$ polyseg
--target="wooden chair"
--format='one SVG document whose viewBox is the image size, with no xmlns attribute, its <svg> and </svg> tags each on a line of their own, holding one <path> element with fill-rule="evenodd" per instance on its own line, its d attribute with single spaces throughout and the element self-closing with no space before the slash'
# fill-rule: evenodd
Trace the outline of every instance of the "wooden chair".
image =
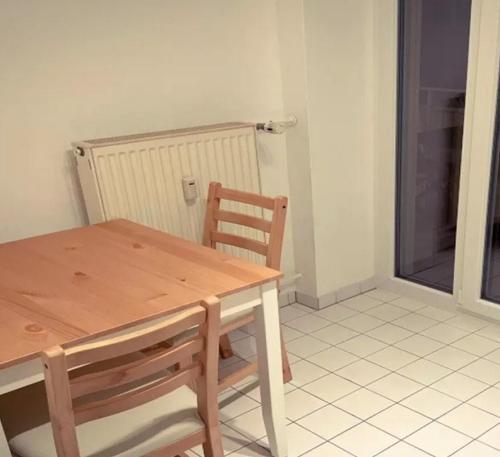
<svg viewBox="0 0 500 457">
<path fill-rule="evenodd" d="M 217 395 L 218 344 L 220 321 L 220 301 L 211 296 L 206 300 L 159 323 L 152 324 L 146 328 L 102 341 L 90 343 L 67 349 L 56 346 L 42 353 L 50 421 L 16 436 L 9 441 L 12 451 L 19 457 L 86 457 L 91 456 L 136 457 L 140 456 L 157 457 L 184 456 L 187 449 L 202 443 L 206 457 L 222 457 L 223 453 L 219 425 Z M 102 362 L 124 356 L 154 345 L 192 328 L 198 329 L 194 335 L 176 346 L 168 348 L 160 347 L 139 360 L 105 369 L 86 370 L 86 374 L 75 376 L 71 370 L 79 366 L 102 366 Z M 172 365 L 191 357 L 191 364 L 177 371 L 169 370 Z M 193 380 L 197 382 L 197 394 L 187 386 Z"/>
<path fill-rule="evenodd" d="M 214 249 L 220 244 L 236 246 L 265 256 L 267 266 L 276 270 L 280 270 L 281 257 L 288 200 L 283 195 L 275 198 L 224 188 L 217 182 L 213 182 L 209 185 L 203 237 L 203 244 Z M 220 344 L 220 353 L 222 358 L 227 358 L 233 355 L 228 333 L 255 320 L 253 309 L 234 315 L 226 316 L 222 311 L 222 320 Z M 272 218 L 269 220 L 221 209 L 221 200 L 233 201 L 255 206 L 272 211 Z M 219 221 L 245 226 L 267 233 L 267 242 L 252 239 L 219 231 Z M 257 372 L 257 363 L 252 363 L 227 377 L 219 380 L 219 389 L 223 390 L 250 375 Z M 289 382 L 292 378 L 291 372 L 283 339 L 281 337 L 282 347 L 283 374 L 284 382 Z M 223 299 L 223 311 L 226 307 L 231 307 L 231 300 L 239 301 L 237 296 Z"/>
</svg>

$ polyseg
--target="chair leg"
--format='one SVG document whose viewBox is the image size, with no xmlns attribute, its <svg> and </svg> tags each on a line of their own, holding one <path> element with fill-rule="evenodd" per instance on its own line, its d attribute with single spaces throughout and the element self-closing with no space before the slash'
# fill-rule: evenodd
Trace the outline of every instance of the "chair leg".
<svg viewBox="0 0 500 457">
<path fill-rule="evenodd" d="M 282 354 L 283 376 L 283 383 L 286 383 L 285 384 L 289 382 L 293 379 L 291 371 L 288 357 L 282 333 L 281 334 L 281 346 Z"/>
<path fill-rule="evenodd" d="M 224 390 L 251 375 L 257 372 L 257 363 L 254 362 L 249 364 L 233 373 L 223 378 L 219 379 L 219 392 Z M 287 353 L 282 334 L 281 337 L 282 362 L 283 368 L 283 383 L 285 384 L 289 382 L 293 379 L 291 371 Z"/>
<path fill-rule="evenodd" d="M 219 345 L 220 358 L 225 359 L 232 357 L 234 354 L 231 345 L 230 340 L 227 334 L 225 334 L 220 336 Z"/>
<path fill-rule="evenodd" d="M 224 457 L 224 454 L 222 442 L 220 430 L 219 428 L 215 429 L 207 428 L 207 441 L 203 445 L 204 457 Z"/>
</svg>

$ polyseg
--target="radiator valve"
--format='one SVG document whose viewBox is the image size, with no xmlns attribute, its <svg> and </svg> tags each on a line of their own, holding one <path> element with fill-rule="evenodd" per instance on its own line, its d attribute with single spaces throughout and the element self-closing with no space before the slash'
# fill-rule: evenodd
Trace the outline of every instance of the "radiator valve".
<svg viewBox="0 0 500 457">
<path fill-rule="evenodd" d="M 256 131 L 262 131 L 267 133 L 276 134 L 280 134 L 284 133 L 287 129 L 296 125 L 297 123 L 297 119 L 295 115 L 290 115 L 288 120 L 282 121 L 270 121 L 263 123 L 256 123 Z"/>
<path fill-rule="evenodd" d="M 82 147 L 78 146 L 73 150 L 75 157 L 85 157 L 85 151 Z"/>
</svg>

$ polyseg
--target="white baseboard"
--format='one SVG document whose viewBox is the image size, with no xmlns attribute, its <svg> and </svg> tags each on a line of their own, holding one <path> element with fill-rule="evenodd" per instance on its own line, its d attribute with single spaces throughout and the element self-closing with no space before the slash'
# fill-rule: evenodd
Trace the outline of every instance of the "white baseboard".
<svg viewBox="0 0 500 457">
<path fill-rule="evenodd" d="M 297 302 L 314 309 L 318 310 L 355 296 L 377 287 L 377 282 L 375 277 L 371 277 L 364 280 L 343 287 L 322 295 L 318 297 L 314 297 L 303 293 L 297 290 L 296 297 Z"/>
<path fill-rule="evenodd" d="M 322 309 L 326 307 L 364 293 L 375 288 L 381 288 L 393 293 L 410 298 L 423 303 L 450 311 L 458 311 L 485 319 L 496 323 L 500 323 L 500 308 L 488 302 L 480 303 L 472 307 L 465 308 L 458 303 L 453 295 L 443 292 L 399 278 L 389 278 L 371 277 L 359 282 L 345 286 L 329 293 L 316 297 L 297 291 L 283 291 L 286 293 L 280 294 L 280 306 L 284 306 L 296 302 L 316 310 Z"/>
<path fill-rule="evenodd" d="M 446 310 L 455 311 L 457 308 L 457 303 L 453 295 L 431 288 L 399 278 L 390 278 L 379 283 L 378 287 L 382 288 L 391 292 L 434 306 L 442 308 Z"/>
<path fill-rule="evenodd" d="M 301 292 L 297 291 L 296 294 L 296 302 L 309 307 L 313 309 L 319 309 L 318 306 L 318 300 L 317 298 Z"/>
</svg>

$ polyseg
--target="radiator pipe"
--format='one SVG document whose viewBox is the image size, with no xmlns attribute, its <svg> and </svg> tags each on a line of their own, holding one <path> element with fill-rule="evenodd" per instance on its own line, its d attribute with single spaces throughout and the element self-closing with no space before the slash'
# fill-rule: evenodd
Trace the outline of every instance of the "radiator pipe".
<svg viewBox="0 0 500 457">
<path fill-rule="evenodd" d="M 288 129 L 295 126 L 297 123 L 297 117 L 294 115 L 290 115 L 288 120 L 280 121 L 270 121 L 263 123 L 256 123 L 256 131 L 261 131 L 267 133 L 276 134 L 280 134 L 284 133 Z"/>
<path fill-rule="evenodd" d="M 77 156 L 84 157 L 85 155 L 85 151 L 82 147 L 78 146 L 77 146 L 74 151 L 74 155 Z"/>
</svg>

